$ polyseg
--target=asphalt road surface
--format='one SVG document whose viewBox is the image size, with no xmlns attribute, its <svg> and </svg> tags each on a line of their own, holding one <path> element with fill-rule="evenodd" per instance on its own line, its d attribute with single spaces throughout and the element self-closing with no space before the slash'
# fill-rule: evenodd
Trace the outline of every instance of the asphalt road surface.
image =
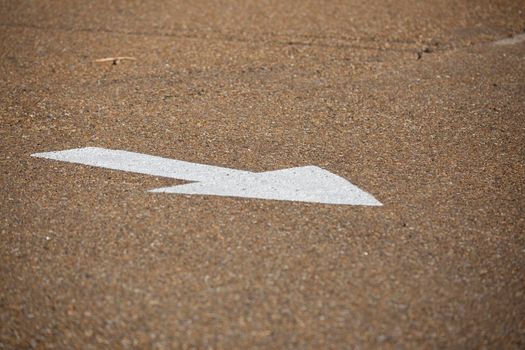
<svg viewBox="0 0 525 350">
<path fill-rule="evenodd" d="M 0 349 L 116 349 L 373 349 L 378 348 L 521 349 L 525 348 L 525 6 L 523 0 L 477 1 L 358 0 L 340 1 L 1 1 L 0 15 Z M 251 172 L 260 172 L 314 165 L 345 178 L 380 201 L 384 206 L 344 205 L 217 196 L 148 192 L 152 189 L 185 184 L 180 180 L 37 158 L 30 154 L 85 147 L 114 149 Z"/>
</svg>

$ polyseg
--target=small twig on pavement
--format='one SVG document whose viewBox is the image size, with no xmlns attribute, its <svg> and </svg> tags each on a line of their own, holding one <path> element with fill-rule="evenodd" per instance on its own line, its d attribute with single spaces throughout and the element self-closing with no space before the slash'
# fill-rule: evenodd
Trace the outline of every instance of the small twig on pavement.
<svg viewBox="0 0 525 350">
<path fill-rule="evenodd" d="M 113 62 L 113 65 L 116 65 L 120 63 L 120 61 L 125 60 L 136 60 L 136 58 L 135 57 L 123 56 L 121 57 L 112 57 L 102 58 L 94 60 L 94 62 L 100 63 L 105 62 Z"/>
</svg>

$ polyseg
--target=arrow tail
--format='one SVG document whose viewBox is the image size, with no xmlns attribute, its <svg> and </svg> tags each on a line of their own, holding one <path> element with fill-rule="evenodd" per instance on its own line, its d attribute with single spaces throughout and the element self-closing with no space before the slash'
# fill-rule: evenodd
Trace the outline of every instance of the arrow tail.
<svg viewBox="0 0 525 350">
<path fill-rule="evenodd" d="M 109 169 L 118 170 L 149 175 L 183 180 L 190 181 L 209 181 L 215 179 L 226 179 L 233 176 L 252 174 L 250 172 L 220 167 L 193 163 L 160 157 L 131 152 L 120 150 L 116 150 L 94 147 L 86 147 L 61 151 L 38 153 L 32 154 L 32 156 L 42 158 L 87 165 Z"/>
</svg>

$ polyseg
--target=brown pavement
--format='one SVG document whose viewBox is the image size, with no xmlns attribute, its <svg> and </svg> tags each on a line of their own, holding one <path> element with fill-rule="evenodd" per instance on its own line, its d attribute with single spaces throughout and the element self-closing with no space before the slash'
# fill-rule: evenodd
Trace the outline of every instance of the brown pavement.
<svg viewBox="0 0 525 350">
<path fill-rule="evenodd" d="M 525 28 L 525 5 L 520 1 L 352 1 L 197 1 L 113 2 L 0 1 L 0 348 L 151 348 L 155 349 L 202 348 L 322 349 L 375 348 L 525 348 L 525 41 L 494 42 L 510 37 L 518 38 Z M 150 193 L 146 190 L 183 183 L 179 181 L 34 158 L 30 154 L 90 146 L 113 148 L 250 171 L 265 171 L 313 164 L 345 177 L 383 202 L 382 208 Z M 137 59 L 98 63 L 96 59 L 126 55 Z"/>
</svg>

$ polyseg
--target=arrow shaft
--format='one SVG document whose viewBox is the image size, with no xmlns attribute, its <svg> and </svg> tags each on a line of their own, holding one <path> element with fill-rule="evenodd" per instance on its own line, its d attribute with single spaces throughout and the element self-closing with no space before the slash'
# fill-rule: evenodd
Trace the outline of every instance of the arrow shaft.
<svg viewBox="0 0 525 350">
<path fill-rule="evenodd" d="M 37 157 L 62 161 L 99 167 L 162 177 L 191 181 L 210 181 L 210 179 L 220 179 L 229 178 L 235 176 L 251 174 L 250 172 L 220 167 L 193 163 L 171 159 L 132 152 L 94 147 L 87 147 L 62 151 L 38 153 L 31 155 Z"/>
</svg>

